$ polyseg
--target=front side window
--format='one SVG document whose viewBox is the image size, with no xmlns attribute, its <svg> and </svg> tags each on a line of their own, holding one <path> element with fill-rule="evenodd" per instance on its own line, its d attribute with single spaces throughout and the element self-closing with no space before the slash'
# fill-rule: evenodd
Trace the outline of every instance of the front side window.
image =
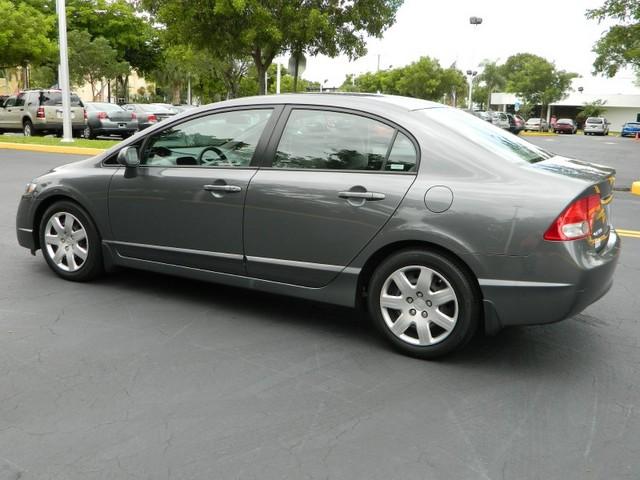
<svg viewBox="0 0 640 480">
<path fill-rule="evenodd" d="M 15 107 L 16 106 L 24 106 L 25 102 L 25 96 L 24 94 L 20 94 L 16 99 Z"/>
<path fill-rule="evenodd" d="M 246 167 L 250 165 L 258 142 L 272 113 L 272 109 L 256 109 L 217 113 L 201 117 L 170 127 L 150 137 L 144 148 L 141 164 L 149 166 L 188 166 L 211 167 Z"/>
<path fill-rule="evenodd" d="M 395 129 L 378 121 L 355 114 L 328 111 L 295 109 L 291 112 L 280 141 L 273 164 L 273 168 L 355 170 L 378 171 L 383 169 Z"/>
<path fill-rule="evenodd" d="M 16 105 L 16 98 L 17 97 L 13 96 L 7 99 L 4 104 L 3 107 L 6 108 L 12 107 Z"/>
</svg>

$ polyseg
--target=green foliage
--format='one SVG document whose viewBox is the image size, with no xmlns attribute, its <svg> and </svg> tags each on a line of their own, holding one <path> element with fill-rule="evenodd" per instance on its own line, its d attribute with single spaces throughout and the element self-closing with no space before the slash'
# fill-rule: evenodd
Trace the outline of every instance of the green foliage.
<svg viewBox="0 0 640 480">
<path fill-rule="evenodd" d="M 603 116 L 606 111 L 605 104 L 607 102 L 600 99 L 593 102 L 584 104 L 577 116 L 578 121 L 582 123 L 589 117 L 598 117 Z"/>
<path fill-rule="evenodd" d="M 609 77 L 614 76 L 621 67 L 628 66 L 633 66 L 640 77 L 640 2 L 636 0 L 606 0 L 601 8 L 588 10 L 586 14 L 588 18 L 600 21 L 609 18 L 617 20 L 618 24 L 609 28 L 595 45 L 593 50 L 597 55 L 594 64 L 594 73 L 603 73 Z"/>
<path fill-rule="evenodd" d="M 474 78 L 473 102 L 482 104 L 485 109 L 489 108 L 491 101 L 491 94 L 497 91 L 504 89 L 506 82 L 504 67 L 495 61 L 485 60 L 479 65 L 482 67 L 481 73 Z"/>
<path fill-rule="evenodd" d="M 43 13 L 37 8 L 26 2 L 18 0 L 0 0 L 0 50 L 0 67 L 13 67 L 18 65 L 37 64 L 55 55 L 57 47 L 51 39 L 55 26 L 55 17 Z"/>
<path fill-rule="evenodd" d="M 57 83 L 57 71 L 53 66 L 49 65 L 43 65 L 32 68 L 30 71 L 30 88 L 49 88 Z"/>
<path fill-rule="evenodd" d="M 570 88 L 572 79 L 577 77 L 577 74 L 556 69 L 554 64 L 539 56 L 527 53 L 522 53 L 510 56 L 502 67 L 506 82 L 506 90 L 515 93 L 527 103 L 538 104 L 545 106 L 562 99 Z"/>
<path fill-rule="evenodd" d="M 87 82 L 91 85 L 93 98 L 95 100 L 98 94 L 97 83 L 104 78 L 112 78 L 129 73 L 131 66 L 125 61 L 118 61 L 117 51 L 111 47 L 109 41 L 102 37 L 91 39 L 91 35 L 86 31 L 75 31 L 68 32 L 70 79 L 72 84 L 81 85 Z"/>
<path fill-rule="evenodd" d="M 365 35 L 378 36 L 395 21 L 395 13 L 403 0 L 372 0 L 353 2 L 344 2 L 337 0 L 301 0 L 294 2 L 287 0 L 192 0 L 188 2 L 181 0 L 141 0 L 141 4 L 166 26 L 169 36 L 176 42 L 192 44 L 199 48 L 211 51 L 215 56 L 223 58 L 230 54 L 237 58 L 252 58 L 261 92 L 265 92 L 263 75 L 276 56 L 284 51 L 318 53 L 334 56 L 342 52 L 355 59 L 365 53 Z"/>
<path fill-rule="evenodd" d="M 340 90 L 374 93 L 379 92 L 387 94 L 401 95 L 425 99 L 442 101 L 444 95 L 452 95 L 454 91 L 459 96 L 465 93 L 467 88 L 464 73 L 454 68 L 443 69 L 437 60 L 427 57 L 423 57 L 408 66 L 376 72 L 368 72 L 357 77 L 348 76 Z"/>
</svg>

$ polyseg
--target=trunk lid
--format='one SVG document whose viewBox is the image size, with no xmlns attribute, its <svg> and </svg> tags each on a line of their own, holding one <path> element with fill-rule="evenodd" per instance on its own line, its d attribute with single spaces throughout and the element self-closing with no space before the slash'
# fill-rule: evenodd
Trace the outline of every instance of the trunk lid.
<svg viewBox="0 0 640 480">
<path fill-rule="evenodd" d="M 607 166 L 585 162 L 578 160 L 557 156 L 531 165 L 535 168 L 538 168 L 561 175 L 572 178 L 586 181 L 590 185 L 584 190 L 584 195 L 594 193 L 600 195 L 600 207 L 594 218 L 590 240 L 596 251 L 599 251 L 606 246 L 609 237 L 611 226 L 611 204 L 613 197 L 616 170 Z"/>
</svg>

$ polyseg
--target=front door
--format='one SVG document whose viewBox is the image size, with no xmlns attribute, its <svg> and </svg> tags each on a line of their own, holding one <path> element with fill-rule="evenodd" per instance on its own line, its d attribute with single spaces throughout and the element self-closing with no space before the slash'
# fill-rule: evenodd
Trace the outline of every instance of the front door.
<svg viewBox="0 0 640 480">
<path fill-rule="evenodd" d="M 114 175 L 109 192 L 109 213 L 114 245 L 121 256 L 236 274 L 244 274 L 243 251 L 243 206 L 249 184 L 256 171 L 256 152 L 273 112 L 270 108 L 225 111 L 206 115 L 171 126 L 152 135 L 141 146 L 141 166 L 135 169 L 122 168 Z"/>
<path fill-rule="evenodd" d="M 281 139 L 273 138 L 270 148 L 273 161 L 258 172 L 251 182 L 245 208 L 245 251 L 249 276 L 318 288 L 327 284 L 338 275 L 380 230 L 396 210 L 415 177 L 417 158 L 414 142 L 396 127 L 372 118 L 348 112 L 293 108 L 285 125 L 275 131 L 282 131 Z"/>
</svg>

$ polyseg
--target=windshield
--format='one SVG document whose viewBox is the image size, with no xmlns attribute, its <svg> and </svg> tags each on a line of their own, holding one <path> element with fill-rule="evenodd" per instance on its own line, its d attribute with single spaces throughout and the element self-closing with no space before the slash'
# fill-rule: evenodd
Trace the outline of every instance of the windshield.
<svg viewBox="0 0 640 480">
<path fill-rule="evenodd" d="M 87 107 L 92 110 L 97 110 L 104 111 L 108 112 L 123 111 L 123 108 L 118 105 L 104 102 L 106 103 L 89 103 L 88 102 Z"/>
<path fill-rule="evenodd" d="M 627 122 L 625 125 L 627 126 L 636 127 L 640 127 L 640 122 Z"/>
<path fill-rule="evenodd" d="M 603 122 L 603 120 L 599 118 L 588 118 L 586 122 L 586 123 L 591 124 L 602 124 Z"/>
<path fill-rule="evenodd" d="M 572 120 L 568 119 L 561 119 L 556 122 L 558 124 L 572 124 L 573 122 Z"/>
<path fill-rule="evenodd" d="M 540 119 L 538 118 L 532 118 L 528 120 L 527 119 L 527 123 L 533 124 L 540 123 Z"/>
<path fill-rule="evenodd" d="M 448 129 L 453 134 L 461 135 L 470 141 L 506 160 L 514 162 L 523 162 L 534 163 L 553 157 L 550 153 L 506 131 L 481 120 L 462 111 L 452 108 L 430 108 L 432 109 L 416 110 L 419 114 L 424 115 Z"/>
<path fill-rule="evenodd" d="M 62 96 L 61 92 L 54 92 L 56 91 L 46 92 L 46 91 L 41 93 L 40 98 L 40 102 L 42 106 L 58 106 L 62 105 Z M 70 102 L 72 107 L 83 106 L 81 101 L 79 97 L 75 94 L 70 94 Z"/>
</svg>

